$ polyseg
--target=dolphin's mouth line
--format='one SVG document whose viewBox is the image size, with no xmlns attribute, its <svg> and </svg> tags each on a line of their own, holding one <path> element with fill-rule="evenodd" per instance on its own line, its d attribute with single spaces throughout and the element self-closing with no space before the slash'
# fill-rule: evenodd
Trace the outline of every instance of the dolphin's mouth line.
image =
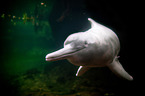
<svg viewBox="0 0 145 96">
<path fill-rule="evenodd" d="M 74 54 L 72 52 L 71 54 L 67 54 L 55 57 L 47 58 L 46 57 L 46 61 L 55 61 L 64 59 L 70 55 Z M 74 53 L 75 53 L 75 52 L 74 51 Z"/>
<path fill-rule="evenodd" d="M 70 53 L 61 55 L 59 56 L 54 57 L 46 58 L 46 61 L 55 61 L 65 59 L 70 56 L 75 54 L 80 51 L 84 49 L 83 47 L 82 49 L 80 49 Z"/>
</svg>

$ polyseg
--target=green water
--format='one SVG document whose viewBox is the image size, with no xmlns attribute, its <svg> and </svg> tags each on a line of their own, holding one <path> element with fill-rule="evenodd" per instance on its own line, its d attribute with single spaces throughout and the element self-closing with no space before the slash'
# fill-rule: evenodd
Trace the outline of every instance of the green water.
<svg viewBox="0 0 145 96">
<path fill-rule="evenodd" d="M 42 7 L 41 2 L 37 3 L 36 2 L 33 4 L 31 1 L 32 7 L 28 1 L 27 3 L 27 7 L 24 7 L 23 11 L 24 13 L 20 12 L 19 9 L 15 9 L 15 12 L 10 12 L 9 14 L 3 13 L 5 17 L 1 17 L 2 24 L 3 23 L 5 24 L 1 25 L 4 27 L 3 30 L 2 34 L 1 39 L 3 42 L 4 55 L 3 53 L 4 62 L 3 60 L 4 69 L 5 73 L 9 75 L 14 75 L 24 73 L 28 70 L 33 68 L 40 67 L 41 70 L 41 68 L 45 63 L 45 55 L 50 51 L 52 47 L 51 47 L 49 42 L 53 43 L 53 37 L 52 32 L 48 19 L 44 18 L 44 20 L 42 20 L 36 19 L 33 13 L 36 6 L 38 5 L 41 7 Z M 45 13 L 51 12 L 51 10 L 52 4 L 51 6 L 47 6 L 48 9 L 44 9 L 48 12 Z M 35 20 L 35 21 L 27 19 L 30 18 L 32 17 L 32 15 Z M 31 11 L 27 9 L 30 8 L 32 13 L 29 12 Z M 23 8 L 23 7 L 20 7 L 20 9 Z M 36 23 L 38 23 L 37 27 L 36 24 Z M 21 17 L 19 16 L 21 13 Z M 28 13 L 25 12 L 26 10 Z M 37 14 L 40 15 L 40 13 Z M 12 17 L 16 16 L 15 17 L 15 18 Z"/>
</svg>

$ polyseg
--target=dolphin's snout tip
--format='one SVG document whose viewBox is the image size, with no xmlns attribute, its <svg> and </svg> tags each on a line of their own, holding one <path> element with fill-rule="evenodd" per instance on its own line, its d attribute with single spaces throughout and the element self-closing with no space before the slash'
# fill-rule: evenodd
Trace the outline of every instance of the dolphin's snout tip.
<svg viewBox="0 0 145 96">
<path fill-rule="evenodd" d="M 47 58 L 44 60 L 49 61 Z"/>
<path fill-rule="evenodd" d="M 45 58 L 46 61 L 52 61 L 52 59 L 50 58 Z"/>
<path fill-rule="evenodd" d="M 48 53 L 45 57 L 46 62 L 47 61 L 51 61 L 49 59 L 49 55 Z"/>
<path fill-rule="evenodd" d="M 45 58 L 46 59 L 49 57 L 46 55 Z"/>
</svg>

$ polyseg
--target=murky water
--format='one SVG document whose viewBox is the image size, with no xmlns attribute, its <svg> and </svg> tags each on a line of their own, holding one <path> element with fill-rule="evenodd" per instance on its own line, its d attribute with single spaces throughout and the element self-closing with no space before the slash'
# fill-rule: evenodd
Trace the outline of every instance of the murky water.
<svg viewBox="0 0 145 96">
<path fill-rule="evenodd" d="M 69 96 L 123 96 L 124 93 L 127 92 L 126 89 L 130 88 L 131 84 L 117 77 L 107 68 L 93 68 L 81 77 L 76 77 L 75 75 L 78 67 L 71 64 L 65 60 L 52 62 L 45 62 L 45 55 L 51 52 L 63 47 L 63 43 L 67 36 L 73 33 L 87 30 L 90 26 L 90 25 L 87 19 L 89 17 L 93 18 L 106 25 L 118 31 L 116 32 L 119 36 L 121 38 L 126 36 L 123 30 L 127 30 L 122 20 L 120 13 L 115 11 L 113 4 L 109 3 L 109 1 L 103 0 L 96 3 L 95 0 L 32 0 L 27 0 L 21 1 L 17 0 L 9 1 L 9 5 L 6 0 L 4 3 L 6 6 L 1 8 L 0 16 L 0 21 L 1 29 L 0 33 L 1 49 L 1 63 L 0 74 L 1 78 L 0 87 L 2 92 L 6 96 Z M 123 84 L 126 84 L 127 88 L 123 89 Z M 127 39 L 122 39 L 121 44 L 125 41 Z M 106 2 L 104 6 L 104 2 Z M 129 94 L 130 92 L 126 93 Z M 112 7 L 109 6 L 112 5 Z"/>
</svg>

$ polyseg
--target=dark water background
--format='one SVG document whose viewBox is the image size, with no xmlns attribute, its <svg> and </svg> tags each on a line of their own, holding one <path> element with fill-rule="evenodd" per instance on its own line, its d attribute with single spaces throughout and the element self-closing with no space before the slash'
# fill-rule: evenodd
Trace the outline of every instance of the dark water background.
<svg viewBox="0 0 145 96">
<path fill-rule="evenodd" d="M 139 44 L 140 40 L 140 29 L 139 25 L 142 20 L 141 16 L 142 10 L 140 2 L 120 0 L 26 0 L 22 1 L 20 0 L 16 0 L 10 1 L 6 0 L 1 3 L 0 14 L 0 24 L 1 28 L 0 35 L 1 46 L 0 81 L 1 94 L 6 94 L 3 96 L 70 96 L 130 96 L 135 94 L 139 94 L 143 91 L 136 89 L 142 89 L 137 82 L 141 82 L 137 73 L 139 73 L 141 63 L 138 59 L 140 55 L 140 50 L 141 45 Z M 120 61 L 126 70 L 134 77 L 134 81 L 130 82 L 119 78 L 114 75 L 108 68 L 93 68 L 81 77 L 75 77 L 76 72 L 78 67 L 75 66 L 64 60 L 52 62 L 45 62 L 45 56 L 46 54 L 59 49 L 63 47 L 63 43 L 67 36 L 73 33 L 77 32 L 84 31 L 90 28 L 90 25 L 87 19 L 89 16 L 98 22 L 114 30 L 118 36 L 121 42 Z"/>
</svg>

